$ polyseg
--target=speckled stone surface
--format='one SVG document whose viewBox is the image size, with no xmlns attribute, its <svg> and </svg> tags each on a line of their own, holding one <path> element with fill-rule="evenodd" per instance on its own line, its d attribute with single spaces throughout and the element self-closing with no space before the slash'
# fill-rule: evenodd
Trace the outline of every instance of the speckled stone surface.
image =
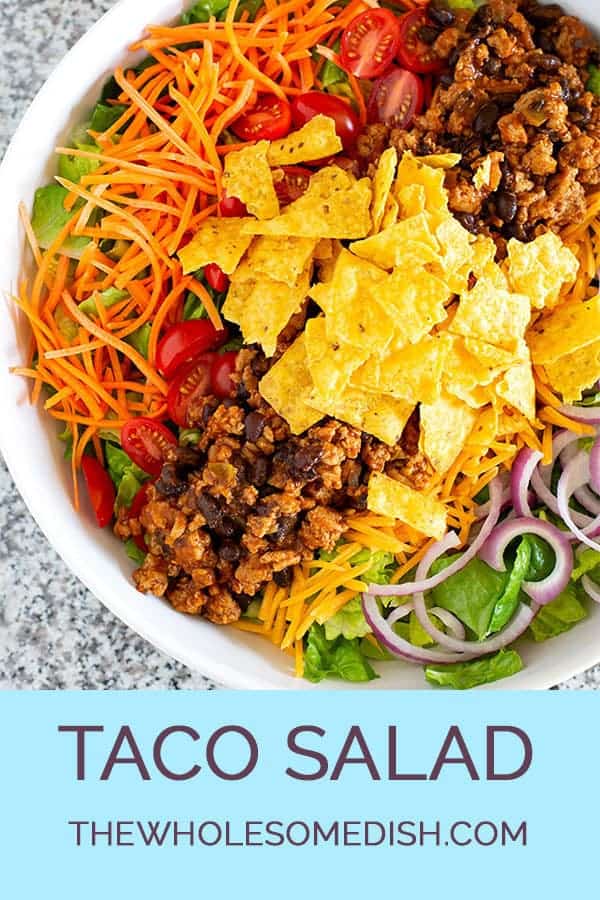
<svg viewBox="0 0 600 900">
<path fill-rule="evenodd" d="M 207 679 L 162 655 L 124 626 L 95 599 L 69 571 L 39 531 L 21 499 L 4 464 L 0 460 L 0 688 L 63 689 L 210 689 L 214 687 Z M 69 47 L 113 4 L 108 0 L 38 0 L 24 5 L 20 0 L 0 0 L 0 44 L 3 58 L 0 67 L 0 157 L 30 100 Z M 600 666 L 562 685 L 568 689 L 600 689 Z"/>
</svg>

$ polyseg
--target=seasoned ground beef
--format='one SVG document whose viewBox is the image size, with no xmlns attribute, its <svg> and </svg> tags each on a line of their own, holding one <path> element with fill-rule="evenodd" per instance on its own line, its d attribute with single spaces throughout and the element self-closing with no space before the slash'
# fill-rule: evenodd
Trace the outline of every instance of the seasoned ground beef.
<svg viewBox="0 0 600 900">
<path fill-rule="evenodd" d="M 300 437 L 291 435 L 288 426 L 260 396 L 257 384 L 273 362 L 257 350 L 246 348 L 239 352 L 236 376 L 236 397 L 218 403 L 214 397 L 203 397 L 194 410 L 191 424 L 202 432 L 197 447 L 172 448 L 157 482 L 148 490 L 148 499 L 137 520 L 123 511 L 115 528 L 122 539 L 143 533 L 149 553 L 143 565 L 133 575 L 139 591 L 166 597 L 178 611 L 202 615 L 219 625 L 236 621 L 249 602 L 269 581 L 289 585 L 292 566 L 313 557 L 317 550 L 332 550 L 345 530 L 347 513 L 365 508 L 370 471 L 383 471 L 418 488 L 426 487 L 433 472 L 418 448 L 418 418 L 411 418 L 397 447 L 389 447 L 347 425 L 327 417 Z M 290 325 L 281 339 L 279 353 L 294 337 Z M 295 321 L 295 335 L 304 323 L 304 315 Z"/>
<path fill-rule="evenodd" d="M 557 231 L 583 215 L 586 191 L 600 184 L 600 100 L 585 89 L 588 63 L 598 61 L 598 48 L 585 24 L 565 14 L 557 4 L 539 4 L 533 0 L 491 0 L 472 15 L 464 11 L 453 13 L 434 1 L 430 10 L 433 48 L 448 64 L 430 107 L 407 131 L 371 125 L 359 140 L 359 151 L 367 163 L 373 163 L 388 144 L 420 154 L 448 151 L 462 153 L 462 163 L 447 174 L 450 208 L 467 229 L 493 235 L 502 254 L 506 239 L 529 240 L 549 229 Z M 492 156 L 492 183 L 476 188 L 472 176 L 487 156 Z"/>
</svg>

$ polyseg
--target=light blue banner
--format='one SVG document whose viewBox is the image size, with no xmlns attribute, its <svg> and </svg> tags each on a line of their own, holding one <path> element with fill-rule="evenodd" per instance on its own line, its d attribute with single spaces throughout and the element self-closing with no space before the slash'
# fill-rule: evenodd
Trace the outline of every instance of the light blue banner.
<svg viewBox="0 0 600 900">
<path fill-rule="evenodd" d="M 162 898 L 180 895 L 224 900 L 405 897 L 489 900 L 534 896 L 546 899 L 596 895 L 599 719 L 598 694 L 485 692 L 462 695 L 451 693 L 220 693 L 190 693 L 8 693 L 0 693 L 1 741 L 0 896 L 16 900 Z"/>
</svg>

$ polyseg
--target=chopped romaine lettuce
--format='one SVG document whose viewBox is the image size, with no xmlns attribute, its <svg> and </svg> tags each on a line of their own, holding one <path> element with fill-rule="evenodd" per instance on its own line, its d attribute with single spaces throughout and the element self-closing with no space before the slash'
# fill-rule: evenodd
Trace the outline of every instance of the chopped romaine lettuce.
<svg viewBox="0 0 600 900">
<path fill-rule="evenodd" d="M 372 680 L 378 677 L 363 654 L 358 639 L 349 641 L 342 637 L 332 641 L 327 640 L 324 627 L 316 623 L 309 629 L 304 656 L 304 675 L 309 681 L 318 682 L 328 677 L 338 677 L 349 682 L 364 682 Z"/>
<path fill-rule="evenodd" d="M 577 623 L 586 617 L 587 613 L 582 601 L 585 595 L 580 586 L 571 582 L 555 600 L 541 608 L 531 623 L 529 630 L 534 640 L 540 642 L 557 636 L 569 630 Z"/>
<path fill-rule="evenodd" d="M 134 540 L 131 538 L 125 542 L 125 549 L 128 557 L 134 561 L 139 566 L 143 565 L 146 555 L 137 545 Z"/>
<path fill-rule="evenodd" d="M 187 293 L 184 307 L 183 316 L 184 320 L 207 318 L 208 314 L 200 297 L 191 291 Z M 226 298 L 226 292 L 216 292 L 206 281 L 204 274 L 204 270 L 200 269 L 195 274 L 195 279 L 199 281 L 206 289 L 218 310 L 220 310 Z"/>
<path fill-rule="evenodd" d="M 81 207 L 83 201 L 77 201 L 72 210 L 66 210 L 64 204 L 68 194 L 67 189 L 56 183 L 38 189 L 35 193 L 32 217 L 32 226 L 39 245 L 44 249 L 48 249 L 58 236 L 60 232 Z M 79 258 L 83 249 L 89 243 L 89 238 L 81 236 L 69 236 L 62 245 L 61 252 L 73 258 Z"/>
<path fill-rule="evenodd" d="M 194 429 L 180 429 L 179 434 L 179 442 L 180 446 L 195 446 L 199 442 L 201 435 L 201 431 Z"/>
<path fill-rule="evenodd" d="M 199 0 L 186 12 L 182 16 L 182 24 L 207 23 L 211 16 L 224 21 L 231 0 Z M 263 6 L 264 0 L 240 0 L 235 15 L 235 21 L 239 20 L 244 12 L 248 12 L 248 21 L 253 21 L 259 9 Z"/>
<path fill-rule="evenodd" d="M 524 666 L 518 653 L 513 650 L 501 650 L 495 655 L 471 661 L 446 665 L 429 665 L 425 667 L 425 677 L 430 684 L 458 690 L 468 689 L 509 677 L 519 672 Z"/>
<path fill-rule="evenodd" d="M 148 347 L 151 330 L 151 323 L 146 323 L 126 338 L 127 342 L 133 346 L 145 359 L 148 355 Z"/>
<path fill-rule="evenodd" d="M 128 298 L 129 294 L 125 291 L 111 287 L 93 297 L 91 297 L 79 304 L 80 310 L 87 315 L 97 315 L 96 299 L 99 299 L 103 306 L 107 309 Z"/>
<path fill-rule="evenodd" d="M 128 108 L 121 104 L 110 105 L 100 101 L 94 108 L 90 124 L 90 130 L 101 133 L 109 129 L 122 115 Z"/>
<path fill-rule="evenodd" d="M 331 618 L 325 622 L 325 636 L 328 641 L 332 641 L 341 636 L 349 640 L 356 638 L 361 638 L 370 632 L 371 629 L 366 621 L 362 610 L 361 599 L 357 596 L 346 603 L 344 607 L 340 610 Z"/>
<path fill-rule="evenodd" d="M 532 552 L 532 545 L 527 535 L 521 539 L 517 549 L 515 559 L 505 584 L 503 592 L 496 602 L 488 630 L 488 635 L 501 630 L 511 619 L 517 607 L 522 583 L 526 580 L 530 567 Z"/>
<path fill-rule="evenodd" d="M 583 575 L 590 574 L 596 579 L 600 573 L 600 552 L 590 548 L 586 548 L 576 554 L 575 562 L 575 566 L 571 575 L 571 581 L 578 581 Z M 594 573 L 596 569 L 598 569 L 598 573 Z"/>
<path fill-rule="evenodd" d="M 66 154 L 60 154 L 58 164 L 58 175 L 74 183 L 78 183 L 84 175 L 87 175 L 95 171 L 101 164 L 100 160 Z M 77 145 L 78 149 L 86 150 L 90 152 L 98 152 L 99 148 L 93 143 Z"/>
<path fill-rule="evenodd" d="M 586 85 L 586 89 L 598 96 L 600 96 L 600 69 L 598 66 L 591 64 L 588 68 L 589 76 Z"/>
<path fill-rule="evenodd" d="M 374 583 L 381 585 L 389 584 L 393 571 L 394 561 L 394 557 L 392 553 L 385 551 L 372 551 L 366 548 L 352 557 L 351 563 L 356 566 L 361 565 L 370 560 L 371 564 L 368 570 L 358 577 L 367 584 Z"/>
<path fill-rule="evenodd" d="M 481 640 L 486 636 L 496 604 L 504 590 L 508 574 L 498 572 L 476 557 L 462 569 L 432 590 L 430 596 L 435 606 L 439 606 L 452 612 Z M 435 574 L 445 568 L 456 559 L 457 555 L 441 557 L 431 568 L 431 574 Z"/>
<path fill-rule="evenodd" d="M 130 507 L 143 482 L 147 480 L 149 476 L 132 461 L 122 448 L 107 441 L 104 446 L 107 468 L 117 490 L 115 505 L 116 510 L 122 507 Z"/>
<path fill-rule="evenodd" d="M 259 618 L 259 614 L 262 603 L 262 598 L 254 598 L 250 603 L 247 608 L 243 613 L 243 617 L 257 620 Z"/>
<path fill-rule="evenodd" d="M 392 661 L 398 659 L 376 640 L 373 635 L 369 636 L 365 636 L 360 642 L 360 650 L 365 658 L 379 661 Z"/>
<path fill-rule="evenodd" d="M 534 534 L 528 534 L 527 538 L 531 546 L 531 555 L 529 568 L 526 580 L 531 581 L 538 581 L 544 579 L 553 571 L 555 564 L 555 556 L 554 552 L 548 543 Z"/>
<path fill-rule="evenodd" d="M 350 99 L 355 99 L 349 81 L 347 73 L 332 61 L 326 59 L 320 71 L 320 79 L 324 91 L 338 95 L 346 96 Z M 339 40 L 334 43 L 331 49 L 338 54 L 340 47 L 340 42 Z M 316 60 L 320 58 L 315 55 Z"/>
</svg>

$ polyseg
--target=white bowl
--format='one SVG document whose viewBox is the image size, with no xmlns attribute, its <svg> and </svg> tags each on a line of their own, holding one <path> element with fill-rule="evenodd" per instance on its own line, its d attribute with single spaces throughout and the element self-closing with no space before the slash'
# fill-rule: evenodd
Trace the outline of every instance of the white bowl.
<svg viewBox="0 0 600 900">
<path fill-rule="evenodd" d="M 310 689 L 308 681 L 294 679 L 289 658 L 262 639 L 230 628 L 218 628 L 202 620 L 178 614 L 165 602 L 140 595 L 130 583 L 131 567 L 119 543 L 110 532 L 97 529 L 87 508 L 79 515 L 72 509 L 68 467 L 64 463 L 55 423 L 41 411 L 28 405 L 28 384 L 8 372 L 9 366 L 22 363 L 28 332 L 11 302 L 0 301 L 0 446 L 18 488 L 46 537 L 82 582 L 118 617 L 162 651 L 230 688 Z M 0 167 L 0 194 L 3 208 L 0 220 L 0 290 L 15 290 L 23 267 L 24 240 L 17 213 L 19 200 L 31 204 L 35 188 L 49 181 L 55 170 L 54 147 L 62 142 L 93 105 L 108 74 L 128 56 L 127 46 L 140 36 L 147 23 L 172 21 L 182 12 L 182 0 L 121 0 L 78 42 L 48 79 L 25 115 Z M 594 607 L 588 620 L 565 635 L 547 643 L 521 642 L 526 665 L 522 673 L 492 687 L 545 689 L 600 661 L 600 608 Z M 405 689 L 426 687 L 421 668 L 399 663 L 388 663 L 380 666 L 381 679 L 368 685 L 365 689 Z M 562 5 L 588 19 L 590 3 L 580 0 Z M 325 682 L 326 687 L 346 688 L 345 682 Z"/>
</svg>

